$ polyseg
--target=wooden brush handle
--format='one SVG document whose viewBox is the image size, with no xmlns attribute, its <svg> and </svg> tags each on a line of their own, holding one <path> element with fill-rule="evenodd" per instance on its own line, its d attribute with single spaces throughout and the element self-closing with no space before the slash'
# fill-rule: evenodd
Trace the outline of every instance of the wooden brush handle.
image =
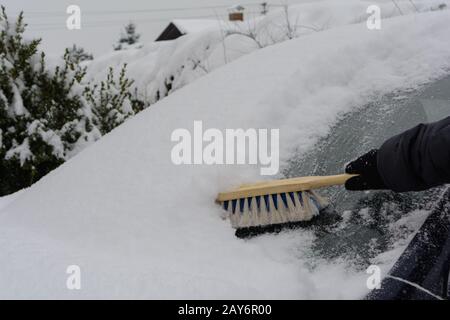
<svg viewBox="0 0 450 320">
<path fill-rule="evenodd" d="M 242 184 L 238 189 L 246 189 L 256 187 L 260 187 L 273 185 L 302 184 L 307 184 L 313 189 L 330 186 L 337 185 L 343 185 L 348 180 L 352 177 L 357 176 L 353 174 L 339 174 L 341 175 L 319 176 L 311 176 L 294 178 L 278 180 L 274 181 L 266 181 L 250 184 Z"/>
<path fill-rule="evenodd" d="M 301 182 L 307 183 L 311 186 L 311 190 L 312 189 L 337 185 L 341 185 L 345 184 L 347 180 L 357 175 L 347 174 L 339 174 L 341 175 L 321 176 L 317 176 L 301 178 L 294 178 L 294 180 L 297 179 L 299 183 L 303 183 Z M 309 180 L 311 181 L 306 181 Z"/>
<path fill-rule="evenodd" d="M 262 195 L 281 193 L 303 191 L 316 189 L 336 185 L 344 185 L 347 180 L 357 175 L 345 174 L 340 175 L 324 176 L 312 176 L 270 181 L 261 182 L 253 184 L 248 184 L 242 185 L 237 189 L 228 192 L 220 193 L 217 198 L 217 201 L 222 201 Z"/>
</svg>

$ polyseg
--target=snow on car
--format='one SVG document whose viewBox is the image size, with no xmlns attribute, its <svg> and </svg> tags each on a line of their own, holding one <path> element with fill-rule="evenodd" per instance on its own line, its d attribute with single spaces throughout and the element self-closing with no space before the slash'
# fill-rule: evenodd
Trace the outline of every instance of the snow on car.
<svg viewBox="0 0 450 320">
<path fill-rule="evenodd" d="M 282 166 L 287 169 L 293 157 L 307 154 L 345 114 L 357 110 L 390 93 L 414 90 L 448 74 L 450 67 L 450 12 L 444 10 L 386 19 L 381 30 L 369 31 L 364 23 L 338 27 L 304 36 L 252 52 L 203 76 L 174 92 L 124 124 L 64 164 L 17 197 L 0 212 L 0 298 L 291 298 L 362 298 L 368 291 L 365 270 L 344 256 L 325 256 L 316 254 L 316 241 L 319 234 L 311 229 L 300 229 L 244 240 L 236 239 L 228 222 L 221 219 L 221 209 L 213 203 L 218 191 L 246 182 L 260 179 L 258 166 L 247 165 L 233 166 L 176 166 L 171 161 L 171 133 L 178 128 L 192 129 L 194 121 L 201 119 L 206 126 L 223 130 L 227 128 L 279 128 Z M 386 272 L 407 245 L 406 240 L 374 258 Z M 81 290 L 66 290 L 67 267 L 77 265 L 81 271 Z M 411 223 L 416 230 L 426 217 L 415 211 L 398 224 L 398 228 Z"/>
</svg>

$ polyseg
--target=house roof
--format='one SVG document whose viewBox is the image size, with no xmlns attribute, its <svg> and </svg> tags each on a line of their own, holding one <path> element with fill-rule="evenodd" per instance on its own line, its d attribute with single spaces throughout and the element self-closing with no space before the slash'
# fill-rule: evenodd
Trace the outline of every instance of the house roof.
<svg viewBox="0 0 450 320">
<path fill-rule="evenodd" d="M 207 29 L 216 28 L 223 26 L 224 22 L 224 21 L 220 20 L 206 19 L 177 19 L 172 21 L 172 22 L 179 30 L 181 32 L 184 34 L 191 33 L 195 33 L 203 31 Z"/>
<path fill-rule="evenodd" d="M 230 23 L 231 22 L 217 19 L 176 19 L 171 22 L 156 40 L 157 41 L 171 40 L 176 39 L 181 36 L 187 34 L 198 33 L 210 29 L 220 29 L 218 28 L 226 29 L 230 29 Z M 232 25 L 238 24 L 240 22 L 233 21 Z"/>
</svg>

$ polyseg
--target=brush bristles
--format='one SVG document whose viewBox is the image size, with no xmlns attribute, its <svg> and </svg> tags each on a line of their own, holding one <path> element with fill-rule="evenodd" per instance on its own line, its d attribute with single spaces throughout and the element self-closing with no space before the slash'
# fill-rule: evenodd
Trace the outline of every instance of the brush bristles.
<svg viewBox="0 0 450 320">
<path fill-rule="evenodd" d="M 234 200 L 224 201 L 223 206 L 224 210 L 228 213 L 232 226 L 235 229 L 252 227 L 274 225 L 292 222 L 309 221 L 315 216 L 319 214 L 320 210 L 327 205 L 326 200 L 321 197 L 316 193 L 312 191 L 305 191 L 301 192 L 292 192 L 244 198 Z"/>
</svg>

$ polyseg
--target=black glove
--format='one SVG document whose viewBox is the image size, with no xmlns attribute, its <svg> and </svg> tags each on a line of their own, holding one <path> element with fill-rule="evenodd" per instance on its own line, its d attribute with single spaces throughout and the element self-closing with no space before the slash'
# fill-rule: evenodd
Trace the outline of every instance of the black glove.
<svg viewBox="0 0 450 320">
<path fill-rule="evenodd" d="M 345 184 L 345 189 L 355 191 L 358 190 L 374 190 L 387 189 L 387 187 L 384 183 L 378 171 L 377 164 L 377 154 L 378 150 L 374 149 L 348 164 L 345 169 L 345 172 L 349 174 L 359 174 L 359 176 L 353 177 L 348 180 Z"/>
</svg>

